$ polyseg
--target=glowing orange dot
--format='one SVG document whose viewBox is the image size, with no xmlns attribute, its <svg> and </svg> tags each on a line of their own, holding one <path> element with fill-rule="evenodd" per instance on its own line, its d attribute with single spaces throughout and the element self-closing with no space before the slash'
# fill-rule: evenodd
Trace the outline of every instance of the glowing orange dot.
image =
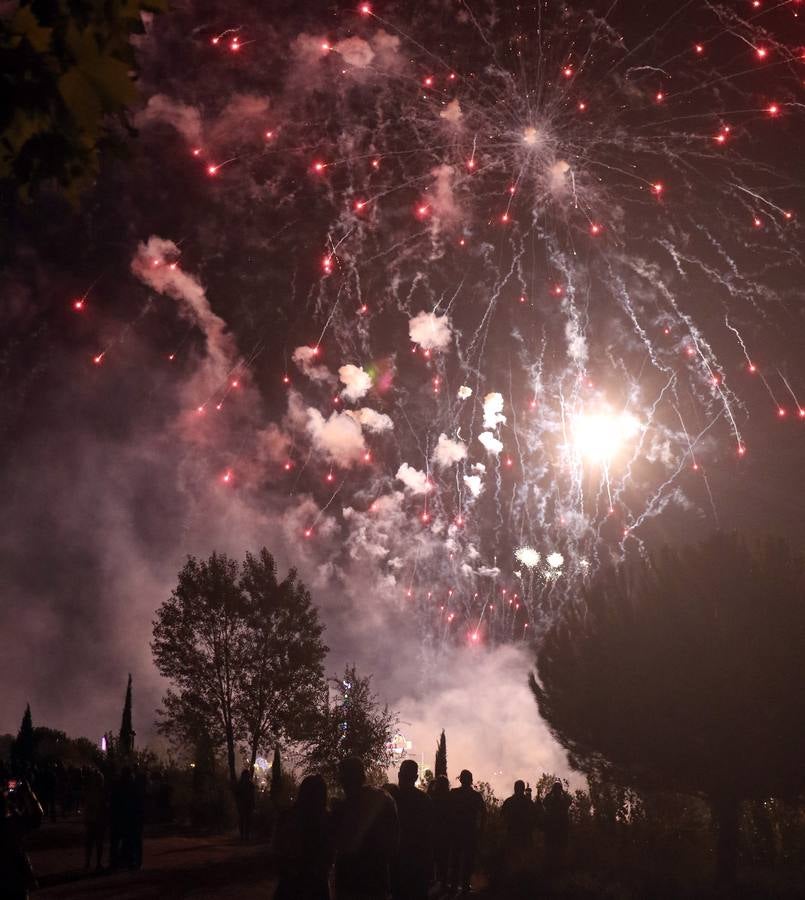
<svg viewBox="0 0 805 900">
<path fill-rule="evenodd" d="M 656 194 L 654 195 L 659 195 L 663 193 L 664 189 L 664 185 L 660 182 L 652 184 L 652 191 Z"/>
<path fill-rule="evenodd" d="M 506 223 L 508 222 L 510 217 L 508 213 L 503 213 L 501 216 L 501 222 L 505 224 Z"/>
<path fill-rule="evenodd" d="M 220 36 L 216 36 L 211 39 L 211 43 L 214 45 L 218 44 L 220 40 Z"/>
<path fill-rule="evenodd" d="M 578 104 L 578 110 L 580 111 L 584 111 L 587 109 L 587 105 L 585 101 L 580 101 Z"/>
<path fill-rule="evenodd" d="M 285 465 L 284 463 L 284 468 L 286 471 L 290 471 L 292 467 L 292 463 L 290 461 L 286 461 Z"/>
<path fill-rule="evenodd" d="M 240 49 L 240 45 L 239 41 L 235 39 L 230 44 L 230 49 L 233 51 L 237 51 Z"/>
<path fill-rule="evenodd" d="M 312 533 L 313 533 L 311 528 L 309 528 L 304 531 L 304 536 L 309 539 L 312 535 Z"/>
<path fill-rule="evenodd" d="M 290 383 L 290 379 L 289 376 L 285 375 L 284 375 L 282 379 L 283 384 L 287 384 L 286 385 Z"/>
<path fill-rule="evenodd" d="M 322 172 L 324 170 L 325 166 L 324 162 L 317 161 L 313 163 L 313 167 L 314 171 L 318 172 Z"/>
<path fill-rule="evenodd" d="M 223 476 L 222 480 L 226 483 L 230 482 L 232 478 L 232 474 L 231 471 L 227 471 Z"/>
<path fill-rule="evenodd" d="M 698 43 L 695 46 L 695 52 L 698 54 L 702 54 L 704 51 L 704 47 L 702 44 Z"/>
<path fill-rule="evenodd" d="M 198 157 L 201 153 L 201 149 L 199 148 L 194 148 L 192 151 L 192 155 L 196 157 Z"/>
<path fill-rule="evenodd" d="M 328 42 L 323 42 L 321 45 L 321 49 L 326 52 L 330 50 L 330 46 Z"/>
<path fill-rule="evenodd" d="M 429 76 L 425 78 L 423 82 L 426 87 L 431 87 L 433 84 L 434 80 L 432 76 Z"/>
<path fill-rule="evenodd" d="M 698 464 L 694 462 L 692 465 L 692 469 L 697 472 L 699 468 Z"/>
<path fill-rule="evenodd" d="M 780 110 L 779 105 L 775 103 L 768 105 L 767 111 L 771 116 L 775 116 L 779 114 Z"/>
<path fill-rule="evenodd" d="M 93 357 L 93 363 L 96 365 L 100 365 L 102 362 L 105 355 L 105 353 L 101 353 Z"/>
<path fill-rule="evenodd" d="M 231 386 L 234 388 L 238 388 L 239 386 L 239 382 L 238 380 L 234 380 L 231 382 Z"/>
<path fill-rule="evenodd" d="M 572 77 L 573 73 L 573 71 L 572 67 L 568 66 L 563 69 L 563 73 L 564 77 L 568 78 Z"/>
<path fill-rule="evenodd" d="M 175 353 L 172 353 L 168 355 L 168 360 L 170 361 L 174 361 L 175 357 Z"/>
<path fill-rule="evenodd" d="M 720 134 L 716 135 L 715 140 L 717 143 L 724 144 L 726 141 L 726 134 L 722 133 L 718 133 Z"/>
<path fill-rule="evenodd" d="M 764 47 L 760 47 L 756 48 L 756 57 L 761 60 L 766 58 L 768 54 L 768 50 Z"/>
<path fill-rule="evenodd" d="M 355 202 L 355 209 L 358 211 L 362 211 L 366 204 L 365 201 L 360 201 L 360 200 Z"/>
<path fill-rule="evenodd" d="M 467 162 L 467 168 L 471 170 L 474 169 L 476 164 L 474 159 L 470 158 Z"/>
<path fill-rule="evenodd" d="M 209 165 L 207 168 L 207 172 L 210 176 L 214 176 L 217 174 L 219 167 L 215 165 Z"/>
<path fill-rule="evenodd" d="M 363 3 L 359 9 L 361 14 L 366 16 L 371 14 L 371 6 L 367 3 Z"/>
<path fill-rule="evenodd" d="M 800 418 L 805 418 L 805 409 L 804 409 L 800 407 L 798 410 L 798 414 Z"/>
<path fill-rule="evenodd" d="M 601 226 L 597 224 L 593 223 L 590 227 L 590 231 L 592 235 L 598 235 L 601 231 Z"/>
<path fill-rule="evenodd" d="M 782 418 L 786 416 L 787 412 L 785 408 L 781 407 L 779 407 L 777 411 L 777 413 L 778 417 Z"/>
<path fill-rule="evenodd" d="M 665 98 L 665 96 L 663 92 L 657 92 L 655 96 L 655 99 L 657 103 L 662 102 Z"/>
<path fill-rule="evenodd" d="M 744 456 L 746 453 L 746 447 L 743 445 L 739 445 L 737 451 L 739 456 Z"/>
<path fill-rule="evenodd" d="M 753 226 L 757 228 L 761 227 L 763 223 L 762 224 L 762 220 L 758 217 L 754 217 L 753 222 Z"/>
<path fill-rule="evenodd" d="M 76 311 L 83 311 L 85 304 L 83 297 L 78 299 L 74 300 L 72 304 L 72 308 Z"/>
<path fill-rule="evenodd" d="M 789 220 L 793 219 L 793 213 L 790 211 L 784 211 L 784 217 Z"/>
<path fill-rule="evenodd" d="M 750 363 L 748 367 L 750 373 L 755 373 L 757 370 L 756 366 L 752 363 Z"/>
</svg>

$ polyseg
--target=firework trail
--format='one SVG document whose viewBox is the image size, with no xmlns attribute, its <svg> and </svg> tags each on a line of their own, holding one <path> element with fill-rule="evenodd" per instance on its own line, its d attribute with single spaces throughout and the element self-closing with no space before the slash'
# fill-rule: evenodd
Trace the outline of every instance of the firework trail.
<svg viewBox="0 0 805 900">
<path fill-rule="evenodd" d="M 770 409 L 747 398 L 756 373 L 769 392 L 772 417 L 783 408 L 754 360 L 791 300 L 790 285 L 804 274 L 796 207 L 803 193 L 779 146 L 801 125 L 804 61 L 792 39 L 797 3 L 752 7 L 745 17 L 719 3 L 687 3 L 669 13 L 640 4 L 571 6 L 544 1 L 524 8 L 473 2 L 432 4 L 407 17 L 380 4 L 345 7 L 337 16 L 268 22 L 251 10 L 240 20 L 187 29 L 202 70 L 190 92 L 179 75 L 158 85 L 171 99 L 149 104 L 151 119 L 179 126 L 177 109 L 202 109 L 186 155 L 208 186 L 214 213 L 251 234 L 264 211 L 271 240 L 254 243 L 287 317 L 283 336 L 260 334 L 292 368 L 257 367 L 236 357 L 199 405 L 230 396 L 235 372 L 256 382 L 265 399 L 262 420 L 233 424 L 232 444 L 244 458 L 242 430 L 264 436 L 271 412 L 278 451 L 260 471 L 261 489 L 305 507 L 303 552 L 325 559 L 372 567 L 384 585 L 382 602 L 408 606 L 433 640 L 518 641 L 534 635 L 598 564 L 643 547 L 642 529 L 670 505 L 688 508 L 699 494 L 717 508 L 702 466 L 740 470 L 749 415 L 768 416 Z M 777 373 L 801 416 L 795 376 Z M 234 463 L 222 480 L 235 482 Z"/>
</svg>

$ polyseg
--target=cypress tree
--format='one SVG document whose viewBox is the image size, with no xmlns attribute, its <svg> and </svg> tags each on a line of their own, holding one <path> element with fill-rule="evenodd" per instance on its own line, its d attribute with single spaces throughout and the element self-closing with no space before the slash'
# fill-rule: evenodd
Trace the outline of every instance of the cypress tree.
<svg viewBox="0 0 805 900">
<path fill-rule="evenodd" d="M 279 797 L 281 786 L 282 774 L 280 752 L 279 747 L 275 747 L 271 769 L 270 797 L 272 801 L 276 802 Z"/>
<path fill-rule="evenodd" d="M 442 730 L 437 747 L 435 760 L 434 775 L 436 777 L 443 775 L 447 778 L 447 763 L 446 740 L 445 731 Z"/>
<path fill-rule="evenodd" d="M 132 723 L 132 677 L 129 673 L 122 718 L 118 744 L 120 753 L 124 756 L 130 755 L 134 749 L 134 740 L 135 734 Z"/>
<path fill-rule="evenodd" d="M 34 734 L 30 704 L 26 704 L 26 707 L 17 736 L 12 747 L 12 761 L 14 769 L 19 773 L 23 772 L 33 764 L 34 758 Z"/>
</svg>

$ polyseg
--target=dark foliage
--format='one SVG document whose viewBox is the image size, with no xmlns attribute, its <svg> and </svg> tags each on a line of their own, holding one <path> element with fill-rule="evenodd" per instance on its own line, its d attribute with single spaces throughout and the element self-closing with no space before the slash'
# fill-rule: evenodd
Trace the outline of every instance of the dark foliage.
<svg viewBox="0 0 805 900">
<path fill-rule="evenodd" d="M 805 685 L 805 571 L 802 558 L 779 540 L 752 547 L 734 535 L 717 535 L 700 545 L 662 551 L 655 558 L 602 573 L 590 586 L 582 601 L 551 629 L 537 654 L 537 671 L 530 683 L 543 717 L 578 769 L 616 783 L 702 795 L 710 800 L 720 828 L 720 862 L 727 876 L 734 860 L 741 799 L 794 798 L 805 788 L 805 707 L 801 702 Z"/>
</svg>

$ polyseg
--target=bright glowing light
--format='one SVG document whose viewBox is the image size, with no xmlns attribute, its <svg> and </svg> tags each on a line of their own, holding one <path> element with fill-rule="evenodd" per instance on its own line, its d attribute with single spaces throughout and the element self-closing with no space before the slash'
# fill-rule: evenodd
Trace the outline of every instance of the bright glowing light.
<svg viewBox="0 0 805 900">
<path fill-rule="evenodd" d="M 608 465 L 621 449 L 638 434 L 640 427 L 635 417 L 628 413 L 615 415 L 604 413 L 580 414 L 574 419 L 572 427 L 573 442 L 578 455 L 594 464 Z"/>
<path fill-rule="evenodd" d="M 547 564 L 554 570 L 561 568 L 564 563 L 564 557 L 559 552 L 554 552 L 549 555 L 546 559 Z"/>
<path fill-rule="evenodd" d="M 84 298 L 79 298 L 74 300 L 72 304 L 72 308 L 76 311 L 82 311 L 85 306 L 85 302 Z"/>
<path fill-rule="evenodd" d="M 531 569 L 536 567 L 540 564 L 541 557 L 540 553 L 530 546 L 524 546 L 517 549 L 514 554 L 516 559 L 525 567 Z"/>
<path fill-rule="evenodd" d="M 207 173 L 211 176 L 215 176 L 218 172 L 219 167 L 215 165 L 209 165 L 207 168 Z"/>
</svg>

